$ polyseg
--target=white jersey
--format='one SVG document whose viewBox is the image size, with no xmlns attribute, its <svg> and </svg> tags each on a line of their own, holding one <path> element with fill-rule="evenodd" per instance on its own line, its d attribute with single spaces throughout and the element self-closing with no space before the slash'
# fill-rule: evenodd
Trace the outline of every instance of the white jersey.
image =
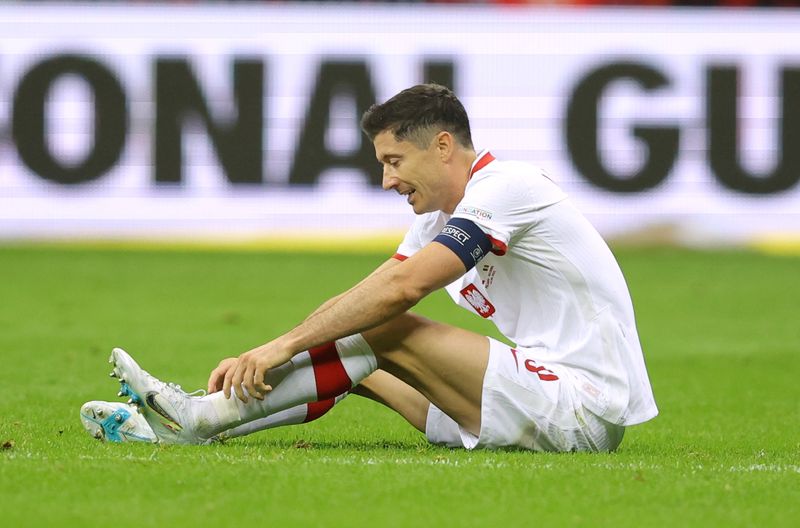
<svg viewBox="0 0 800 528">
<path fill-rule="evenodd" d="M 418 216 L 398 249 L 398 257 L 409 257 L 433 240 L 450 218 L 456 217 L 471 220 L 491 238 L 493 250 L 461 278 L 445 288 L 457 304 L 493 322 L 502 333 L 518 347 L 534 349 L 543 364 L 558 363 L 573 375 L 584 406 L 607 421 L 625 426 L 640 423 L 655 416 L 657 411 L 637 333 L 631 299 L 621 271 L 609 248 L 593 227 L 542 170 L 525 163 L 495 160 L 490 153 L 482 151 L 474 163 L 464 196 L 452 215 L 434 212 Z"/>
</svg>

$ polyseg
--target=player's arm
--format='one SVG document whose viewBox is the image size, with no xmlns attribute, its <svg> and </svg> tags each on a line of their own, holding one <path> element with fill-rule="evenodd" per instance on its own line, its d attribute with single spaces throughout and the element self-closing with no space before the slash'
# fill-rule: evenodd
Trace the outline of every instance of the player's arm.
<svg viewBox="0 0 800 528">
<path fill-rule="evenodd" d="M 300 325 L 286 335 L 286 339 L 298 339 L 291 346 L 299 351 L 374 327 L 411 308 L 427 295 L 463 275 L 466 270 L 462 262 L 449 250 L 437 242 L 433 242 L 403 262 L 396 260 L 378 272 L 371 275 L 339 297 L 337 302 L 310 316 Z M 315 343 L 309 345 L 307 340 L 311 340 Z"/>
<path fill-rule="evenodd" d="M 227 371 L 223 384 L 223 390 L 228 397 L 232 387 L 240 399 L 246 401 L 242 388 L 242 383 L 249 394 L 260 398 L 272 388 L 264 384 L 264 375 L 270 369 L 287 361 L 298 352 L 377 326 L 406 311 L 431 292 L 443 287 L 460 277 L 491 249 L 491 241 L 472 221 L 454 218 L 431 243 L 405 261 L 388 266 L 379 273 L 373 274 L 341 296 L 335 303 L 309 317 L 294 329 L 270 342 L 240 355 L 235 369 Z"/>
<path fill-rule="evenodd" d="M 210 373 L 207 385 L 207 392 L 212 393 L 223 390 L 225 377 L 229 370 L 235 369 L 238 363 L 238 358 L 234 357 L 222 359 L 214 370 Z M 364 279 L 354 286 L 355 287 L 371 277 L 388 269 L 400 263 L 401 261 L 393 257 L 384 262 L 374 270 Z M 326 310 L 332 306 L 347 294 L 347 291 L 329 299 L 310 314 L 305 320 L 309 319 Z"/>
<path fill-rule="evenodd" d="M 370 276 L 341 296 L 335 303 L 309 317 L 291 331 L 265 344 L 240 355 L 235 364 L 229 364 L 223 380 L 223 390 L 227 398 L 233 391 L 243 401 L 248 401 L 243 388 L 252 396 L 261 398 L 273 388 L 264 384 L 264 376 L 268 370 L 286 362 L 299 352 L 376 326 L 408 310 L 426 295 L 463 275 L 465 268 L 461 260 L 446 247 L 437 242 L 433 242 L 408 259 Z"/>
</svg>

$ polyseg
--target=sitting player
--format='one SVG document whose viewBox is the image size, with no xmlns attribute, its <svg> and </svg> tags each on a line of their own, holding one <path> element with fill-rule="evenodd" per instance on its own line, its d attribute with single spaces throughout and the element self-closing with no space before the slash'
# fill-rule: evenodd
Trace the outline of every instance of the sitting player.
<svg viewBox="0 0 800 528">
<path fill-rule="evenodd" d="M 115 348 L 111 359 L 124 391 L 140 409 L 157 442 L 202 444 L 222 435 L 234 436 L 272 426 L 312 419 L 348 392 L 371 398 L 397 411 L 434 443 L 469 448 L 517 448 L 552 451 L 608 451 L 618 447 L 626 427 L 652 419 L 657 412 L 636 329 L 632 304 L 626 283 L 614 257 L 598 233 L 543 171 L 525 163 L 495 159 L 491 152 L 474 150 L 467 114 L 453 92 L 439 85 L 427 84 L 406 89 L 382 104 L 373 105 L 363 116 L 361 127 L 373 143 L 383 171 L 383 188 L 400 193 L 418 216 L 394 255 L 358 284 L 325 303 L 291 331 L 235 358 L 225 358 L 209 376 L 207 396 L 192 396 L 147 374 L 126 352 Z M 480 317 L 491 319 L 512 345 L 408 312 L 419 300 L 444 287 L 456 303 Z"/>
</svg>

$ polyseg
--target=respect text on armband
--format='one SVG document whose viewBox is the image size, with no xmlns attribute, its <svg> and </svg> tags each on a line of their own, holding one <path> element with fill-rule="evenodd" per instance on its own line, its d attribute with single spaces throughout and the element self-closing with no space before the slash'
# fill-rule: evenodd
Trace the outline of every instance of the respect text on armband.
<svg viewBox="0 0 800 528">
<path fill-rule="evenodd" d="M 455 226 L 451 225 L 445 225 L 440 234 L 447 236 L 453 239 L 461 245 L 464 246 L 469 240 L 471 238 L 469 234 L 463 230 Z"/>
</svg>

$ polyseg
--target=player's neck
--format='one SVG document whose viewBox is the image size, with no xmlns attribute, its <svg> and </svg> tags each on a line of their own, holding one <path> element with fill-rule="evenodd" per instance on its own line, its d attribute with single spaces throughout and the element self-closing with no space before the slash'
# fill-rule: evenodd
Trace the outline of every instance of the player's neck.
<svg viewBox="0 0 800 528">
<path fill-rule="evenodd" d="M 465 150 L 465 156 L 467 168 L 467 180 L 471 175 L 471 171 L 472 167 L 477 159 L 477 153 L 473 150 Z"/>
<path fill-rule="evenodd" d="M 470 149 L 465 149 L 457 152 L 454 156 L 451 175 L 452 174 L 450 198 L 441 212 L 449 214 L 453 214 L 456 207 L 463 197 L 471 175 L 471 170 L 474 163 L 477 158 L 476 152 Z"/>
</svg>

